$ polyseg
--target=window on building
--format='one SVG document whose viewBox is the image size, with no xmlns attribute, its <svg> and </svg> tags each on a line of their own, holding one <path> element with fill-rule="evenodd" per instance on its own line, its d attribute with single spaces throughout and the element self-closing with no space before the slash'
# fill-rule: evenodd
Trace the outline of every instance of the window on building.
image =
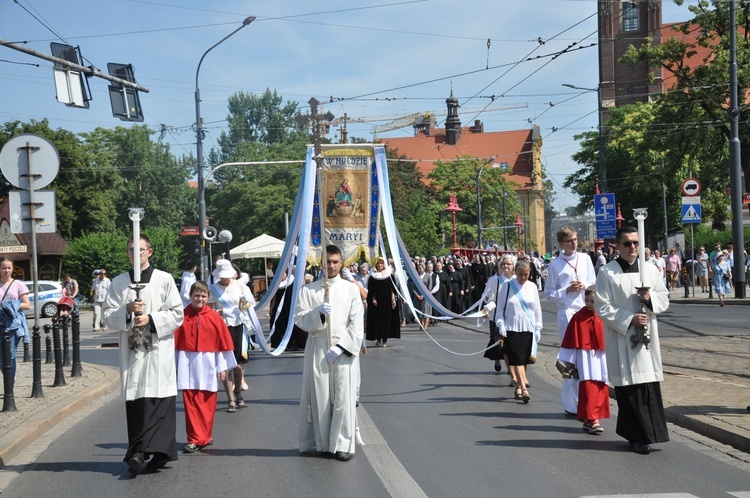
<svg viewBox="0 0 750 498">
<path fill-rule="evenodd" d="M 632 0 L 623 0 L 622 6 L 623 31 L 638 31 L 638 6 L 636 2 Z"/>
</svg>

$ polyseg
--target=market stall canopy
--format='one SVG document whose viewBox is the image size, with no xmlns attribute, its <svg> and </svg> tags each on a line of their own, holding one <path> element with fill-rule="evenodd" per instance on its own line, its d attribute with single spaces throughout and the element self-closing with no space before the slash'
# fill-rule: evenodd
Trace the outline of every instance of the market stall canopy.
<svg viewBox="0 0 750 498">
<path fill-rule="evenodd" d="M 230 252 L 231 259 L 254 258 L 280 258 L 285 245 L 285 241 L 280 240 L 266 234 L 261 235 L 234 248 Z"/>
</svg>

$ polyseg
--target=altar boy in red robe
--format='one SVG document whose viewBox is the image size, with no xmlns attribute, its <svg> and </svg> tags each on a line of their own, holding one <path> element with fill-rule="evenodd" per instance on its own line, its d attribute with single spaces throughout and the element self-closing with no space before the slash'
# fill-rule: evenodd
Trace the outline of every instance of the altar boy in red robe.
<svg viewBox="0 0 750 498">
<path fill-rule="evenodd" d="M 576 371 L 580 380 L 577 411 L 577 419 L 583 421 L 582 429 L 590 434 L 597 435 L 605 432 L 599 422 L 601 419 L 610 417 L 609 395 L 603 323 L 594 310 L 595 290 L 593 285 L 585 290 L 585 307 L 574 314 L 569 323 L 557 357 L 569 371 Z"/>
<path fill-rule="evenodd" d="M 184 321 L 174 334 L 177 369 L 177 389 L 182 390 L 185 412 L 188 443 L 183 449 L 184 454 L 196 452 L 212 442 L 212 432 L 217 403 L 218 384 L 224 381 L 227 371 L 237 367 L 233 352 L 234 348 L 231 336 L 227 327 L 218 313 L 206 305 L 209 295 L 209 288 L 204 282 L 198 281 L 193 284 L 190 290 L 191 304 L 184 309 Z"/>
</svg>

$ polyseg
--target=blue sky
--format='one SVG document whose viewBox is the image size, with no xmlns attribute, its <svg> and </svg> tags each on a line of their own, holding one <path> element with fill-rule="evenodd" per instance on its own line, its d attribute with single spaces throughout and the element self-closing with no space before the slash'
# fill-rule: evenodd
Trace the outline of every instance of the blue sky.
<svg viewBox="0 0 750 498">
<path fill-rule="evenodd" d="M 451 88 L 461 104 L 460 114 L 463 125 L 480 118 L 488 131 L 518 130 L 539 124 L 544 141 L 544 163 L 558 193 L 557 210 L 576 202 L 562 187 L 565 177 L 579 168 L 569 157 L 579 149 L 572 135 L 597 128 L 597 95 L 561 87 L 562 82 L 593 89 L 598 83 L 596 0 L 473 0 L 465 2 L 442 0 L 373 0 L 365 2 L 267 0 L 263 1 L 217 0 L 209 3 L 192 0 L 77 0 L 73 2 L 54 0 L 4 0 L 0 6 L 0 37 L 49 54 L 51 41 L 80 46 L 87 63 L 106 72 L 107 62 L 133 63 L 137 81 L 151 91 L 141 95 L 146 124 L 156 131 L 166 124 L 169 130 L 163 138 L 176 154 L 195 152 L 195 109 L 194 96 L 196 68 L 202 54 L 251 15 L 257 19 L 209 53 L 200 70 L 201 109 L 208 134 L 203 147 L 210 149 L 225 126 L 227 96 L 239 91 L 259 93 L 270 87 L 287 99 L 305 104 L 314 95 L 337 117 L 368 118 L 385 117 L 380 121 L 348 124 L 349 135 L 371 139 L 370 128 L 397 116 L 426 111 L 443 111 Z M 94 98 L 89 110 L 69 108 L 56 101 L 51 63 L 0 46 L 0 122 L 48 118 L 52 127 L 79 132 L 128 124 L 111 116 L 106 80 L 92 77 L 90 84 Z M 680 7 L 664 0 L 663 23 L 689 19 L 688 3 Z M 392 136 L 412 136 L 411 127 L 388 133 Z M 552 57 L 572 44 L 583 48 Z M 493 111 L 493 106 L 527 106 Z"/>
</svg>

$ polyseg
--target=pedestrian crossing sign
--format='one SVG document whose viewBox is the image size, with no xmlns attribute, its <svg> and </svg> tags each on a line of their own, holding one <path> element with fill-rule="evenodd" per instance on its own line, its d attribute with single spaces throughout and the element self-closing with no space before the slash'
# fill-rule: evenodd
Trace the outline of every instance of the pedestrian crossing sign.
<svg viewBox="0 0 750 498">
<path fill-rule="evenodd" d="M 700 223 L 702 215 L 702 208 L 701 204 L 682 204 L 682 223 Z"/>
</svg>

